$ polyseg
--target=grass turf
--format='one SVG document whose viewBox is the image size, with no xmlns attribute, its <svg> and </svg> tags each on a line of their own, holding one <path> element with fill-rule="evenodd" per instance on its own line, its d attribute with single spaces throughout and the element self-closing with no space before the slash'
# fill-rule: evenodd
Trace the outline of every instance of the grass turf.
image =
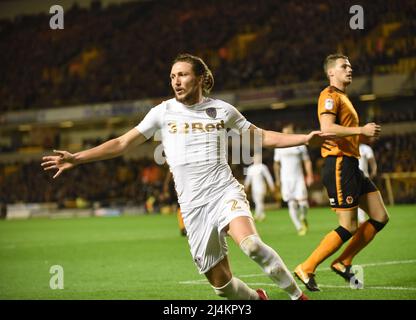
<svg viewBox="0 0 416 320">
<path fill-rule="evenodd" d="M 45 219 L 0 222 L 0 299 L 137 299 L 144 300 L 165 299 L 169 300 L 184 299 L 219 299 L 205 280 L 204 276 L 198 274 L 191 257 L 186 239 L 179 235 L 175 216 L 129 216 L 105 218 Z M 353 290 L 338 276 L 328 269 L 331 258 L 322 263 L 317 272 L 317 282 L 322 286 L 322 292 L 307 293 L 311 298 L 317 300 L 392 299 L 416 299 L 416 239 L 413 234 L 416 227 L 416 205 L 389 207 L 391 222 L 353 262 L 364 266 L 365 290 Z M 269 211 L 265 221 L 257 224 L 258 231 L 266 243 L 275 248 L 291 270 L 308 256 L 327 232 L 336 227 L 336 217 L 329 208 L 314 208 L 309 211 L 310 232 L 304 237 L 297 236 L 289 218 L 287 210 Z M 262 274 L 260 268 L 242 253 L 229 238 L 231 268 L 235 274 L 255 288 L 262 287 L 267 290 L 271 299 L 288 300 L 287 295 L 272 284 L 271 280 Z M 64 270 L 64 290 L 52 290 L 49 285 L 52 276 L 49 272 L 52 265 L 61 265 Z"/>
</svg>

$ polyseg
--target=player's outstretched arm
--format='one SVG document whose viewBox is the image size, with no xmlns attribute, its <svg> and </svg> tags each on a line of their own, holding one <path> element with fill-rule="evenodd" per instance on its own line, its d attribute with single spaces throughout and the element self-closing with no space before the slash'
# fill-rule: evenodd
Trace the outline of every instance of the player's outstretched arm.
<svg viewBox="0 0 416 320">
<path fill-rule="evenodd" d="M 96 147 L 73 154 L 67 151 L 55 150 L 56 155 L 48 156 L 43 156 L 41 166 L 46 170 L 50 170 L 57 169 L 57 171 L 53 177 L 54 178 L 58 177 L 63 171 L 70 169 L 77 165 L 85 163 L 113 158 L 121 155 L 125 152 L 133 147 L 141 144 L 147 140 L 135 127 L 123 135 L 117 138 L 109 140 Z"/>
<path fill-rule="evenodd" d="M 308 134 L 289 134 L 266 130 L 260 129 L 251 124 L 250 129 L 255 135 L 261 134 L 262 146 L 268 148 L 283 148 L 302 145 L 309 145 L 313 147 L 322 145 L 323 143 L 334 144 L 330 142 L 337 137 L 331 133 L 323 133 L 320 131 L 313 131 Z"/>
</svg>

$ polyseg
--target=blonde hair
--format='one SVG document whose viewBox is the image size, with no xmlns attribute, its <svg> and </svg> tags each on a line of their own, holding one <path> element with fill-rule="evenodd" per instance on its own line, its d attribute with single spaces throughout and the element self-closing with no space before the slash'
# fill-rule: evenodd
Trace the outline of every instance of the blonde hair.
<svg viewBox="0 0 416 320">
<path fill-rule="evenodd" d="M 213 75 L 211 71 L 206 64 L 201 58 L 185 53 L 186 54 L 181 54 L 176 57 L 173 61 L 172 66 L 178 62 L 187 62 L 191 64 L 194 72 L 196 76 L 203 76 L 202 85 L 202 89 L 204 94 L 209 94 L 214 85 L 214 79 Z"/>
</svg>

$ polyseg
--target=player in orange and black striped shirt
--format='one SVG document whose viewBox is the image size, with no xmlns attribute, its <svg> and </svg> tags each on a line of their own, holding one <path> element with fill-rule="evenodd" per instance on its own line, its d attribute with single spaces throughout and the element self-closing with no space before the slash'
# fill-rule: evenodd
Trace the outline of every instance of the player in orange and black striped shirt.
<svg viewBox="0 0 416 320">
<path fill-rule="evenodd" d="M 323 145 L 320 152 L 325 159 L 322 177 L 329 197 L 331 208 L 338 214 L 339 227 L 327 234 L 308 259 L 296 267 L 295 274 L 306 286 L 311 292 L 320 290 L 315 281 L 314 273 L 318 265 L 335 252 L 347 241 L 351 238 L 350 243 L 341 255 L 331 263 L 331 269 L 345 279 L 351 282 L 354 276 L 351 270 L 352 260 L 359 251 L 364 248 L 385 225 L 388 221 L 388 215 L 379 191 L 370 179 L 364 176 L 363 172 L 358 168 L 359 150 L 359 139 L 360 135 L 377 139 L 380 133 L 380 126 L 374 123 L 368 123 L 360 128 L 358 114 L 344 91 L 352 81 L 352 68 L 347 56 L 335 54 L 327 56 L 324 65 L 324 69 L 331 85 L 323 90 L 320 95 L 318 105 L 318 115 L 322 132 L 332 132 L 339 138 L 334 145 Z M 369 219 L 357 229 L 357 210 L 359 206 L 369 215 Z"/>
</svg>

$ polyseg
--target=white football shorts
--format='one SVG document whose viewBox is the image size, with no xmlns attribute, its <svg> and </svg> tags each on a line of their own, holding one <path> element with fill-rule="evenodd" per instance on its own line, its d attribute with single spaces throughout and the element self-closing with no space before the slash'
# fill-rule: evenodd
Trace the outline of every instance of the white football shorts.
<svg viewBox="0 0 416 320">
<path fill-rule="evenodd" d="M 281 182 L 281 189 L 282 199 L 286 202 L 290 200 L 307 200 L 308 198 L 307 190 L 306 186 L 303 175 L 302 177 L 297 179 L 283 180 Z"/>
<path fill-rule="evenodd" d="M 246 198 L 243 186 L 239 185 L 229 187 L 225 190 L 223 195 L 209 203 L 199 207 L 188 209 L 181 208 L 183 218 L 187 233 L 191 254 L 200 274 L 204 274 L 212 268 L 224 258 L 228 252 L 228 247 L 225 237 L 228 235 L 224 229 L 234 218 L 241 216 L 246 216 L 252 218 L 249 203 Z"/>
</svg>

